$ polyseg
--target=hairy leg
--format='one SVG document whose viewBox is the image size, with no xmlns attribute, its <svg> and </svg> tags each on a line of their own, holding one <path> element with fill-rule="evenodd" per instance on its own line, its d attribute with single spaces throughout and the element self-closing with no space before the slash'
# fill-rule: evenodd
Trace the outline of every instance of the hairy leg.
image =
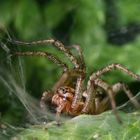
<svg viewBox="0 0 140 140">
<path fill-rule="evenodd" d="M 80 102 L 82 97 L 83 83 L 86 76 L 86 68 L 84 59 L 82 50 L 81 49 L 79 45 L 72 45 L 68 47 L 71 48 L 75 48 L 77 50 L 79 57 L 79 66 L 80 66 L 79 70 L 82 72 L 81 75 L 78 76 L 77 79 L 75 91 L 75 95 L 72 103 L 72 108 L 75 108 L 78 102 Z"/>
<path fill-rule="evenodd" d="M 106 83 L 103 81 L 98 79 L 94 81 L 94 82 L 90 80 L 88 82 L 87 87 L 87 91 L 86 89 L 87 93 L 87 99 L 85 104 L 86 104 L 84 109 L 82 110 L 88 110 L 88 106 L 90 105 L 90 101 L 91 103 L 93 99 L 94 103 L 94 107 L 93 105 L 94 111 L 95 113 L 93 114 L 97 114 L 101 113 L 106 110 L 110 102 L 109 98 L 110 100 L 109 96 L 104 97 L 104 99 L 100 100 L 99 96 L 98 98 L 97 95 L 98 94 L 96 89 L 98 88 L 96 87 L 100 87 L 106 91 L 107 91 L 110 86 Z M 91 92 L 88 92 L 89 91 Z M 114 101 L 115 103 L 115 100 Z"/>
<path fill-rule="evenodd" d="M 107 83 L 102 80 L 98 79 L 96 79 L 95 82 L 95 84 L 101 87 L 109 93 L 109 89 L 108 91 L 109 88 L 112 90 L 110 94 L 107 95 L 109 95 L 109 99 L 108 97 L 106 97 L 101 101 L 99 106 L 97 106 L 99 107 L 95 109 L 98 110 L 95 112 L 99 113 L 105 110 L 106 108 L 106 106 L 107 108 L 109 104 L 109 100 L 111 101 L 112 107 L 113 109 L 113 105 L 115 110 L 116 106 L 115 99 L 113 99 L 117 94 L 119 91 L 123 90 L 126 95 L 127 95 L 130 100 L 135 106 L 137 108 L 139 108 L 140 106 L 139 102 L 135 99 L 132 97 L 134 97 L 132 93 L 129 89 L 127 85 L 123 83 L 120 82 L 115 84 L 114 85 L 110 87 Z M 111 94 L 114 95 L 110 98 L 110 95 Z"/>
<path fill-rule="evenodd" d="M 48 91 L 44 91 L 41 98 L 40 103 L 40 107 L 43 109 L 45 109 L 46 103 L 45 105 L 46 101 L 50 101 L 50 103 L 53 95 L 53 94 Z"/>
<path fill-rule="evenodd" d="M 72 108 L 75 108 L 77 104 L 77 103 L 81 101 L 82 95 L 83 86 L 84 78 L 80 75 L 77 79 L 75 91 L 75 95 L 72 103 Z"/>
<path fill-rule="evenodd" d="M 84 113 L 88 114 L 88 113 L 92 114 L 96 114 L 95 110 L 96 112 L 95 96 L 96 98 L 96 88 L 94 83 L 92 82 L 90 83 L 88 84 L 90 84 L 88 89 L 83 93 L 86 94 L 86 98 L 85 105 L 82 111 Z"/>
<path fill-rule="evenodd" d="M 37 56 L 46 57 L 53 62 L 59 66 L 63 68 L 63 72 L 64 72 L 59 80 L 55 85 L 53 88 L 53 91 L 56 91 L 58 87 L 59 88 L 61 86 L 65 85 L 63 84 L 69 81 L 68 79 L 70 79 L 70 77 L 80 77 L 78 76 L 83 75 L 83 71 L 81 70 L 80 72 L 78 69 L 68 70 L 68 66 L 56 57 L 52 55 L 53 54 L 46 52 L 42 52 L 39 51 L 35 52 L 15 52 L 14 55 L 27 56 Z"/>
<path fill-rule="evenodd" d="M 19 45 L 45 45 L 52 44 L 53 45 L 58 49 L 63 52 L 64 52 L 64 53 L 74 65 L 76 69 L 77 68 L 78 69 L 80 67 L 78 61 L 72 54 L 69 50 L 69 49 L 66 48 L 63 44 L 63 43 L 57 40 L 53 39 L 49 39 L 45 40 L 42 40 L 38 41 L 28 42 L 16 41 L 14 40 L 10 41 L 11 43 Z"/>
<path fill-rule="evenodd" d="M 106 106 L 101 106 L 97 108 L 100 109 L 102 109 L 102 107 L 104 108 L 103 112 L 108 106 L 108 99 L 109 98 L 113 111 L 116 117 L 117 120 L 119 120 L 117 121 L 121 123 L 121 120 L 119 115 L 116 109 L 116 103 L 114 98 L 113 91 L 112 87 L 108 85 L 108 84 L 103 81 L 99 79 L 95 79 L 97 80 L 94 80 L 95 85 L 100 87 L 104 89 L 106 92 L 108 96 L 108 98 L 106 98 L 105 98 L 101 104 Z M 89 83 L 88 87 L 89 89 L 91 85 L 92 87 L 92 84 L 89 84 L 92 83 L 92 80 L 89 80 Z M 96 110 L 97 112 L 97 109 Z"/>
<path fill-rule="evenodd" d="M 72 45 L 67 47 L 72 48 L 73 48 L 77 50 L 80 60 L 79 62 L 80 68 L 81 69 L 85 72 L 86 72 L 86 67 L 84 59 L 82 50 L 80 46 L 78 45 Z"/>
<path fill-rule="evenodd" d="M 35 41 L 31 42 L 27 42 L 15 41 L 11 41 L 12 43 L 20 45 L 46 45 L 51 44 L 53 45 L 60 50 L 64 52 L 64 53 L 70 60 L 74 65 L 76 69 L 80 70 L 80 71 L 84 71 L 82 72 L 85 73 L 85 65 L 83 59 L 82 51 L 80 50 L 80 46 L 78 49 L 78 46 L 73 45 L 72 47 L 77 49 L 78 52 L 81 60 L 83 66 L 81 67 L 83 67 L 82 70 L 80 68 L 80 64 L 81 65 L 76 58 L 76 57 L 73 56 L 69 49 L 64 46 L 63 43 L 57 40 L 53 39 L 49 39 L 47 40 Z M 83 75 L 82 75 L 77 78 L 76 91 L 76 96 L 74 100 L 73 106 L 75 106 L 80 99 L 82 95 L 81 94 L 81 89 L 83 82 Z"/>
<path fill-rule="evenodd" d="M 123 90 L 125 92 L 123 93 L 127 93 L 126 94 L 130 100 L 135 106 L 136 108 L 140 108 L 140 105 L 138 101 L 137 100 L 132 97 L 134 97 L 132 93 L 129 89 L 127 85 L 121 82 L 114 84 L 112 87 L 114 93 L 115 93 L 114 97 L 119 91 Z"/>
<path fill-rule="evenodd" d="M 73 56 L 69 49 L 66 48 L 60 41 L 53 39 L 47 39 L 49 40 L 45 40 L 30 42 L 29 44 L 29 42 L 13 41 L 12 42 L 12 43 L 20 45 L 45 45 L 51 44 L 53 45 L 60 50 L 64 52 L 64 53 L 70 60 L 74 65 L 76 69 L 80 70 L 81 72 L 82 70 L 85 76 L 85 67 L 83 60 L 80 62 L 83 62 L 82 67 L 84 67 L 84 71 L 83 69 L 80 69 L 80 64 L 76 58 L 76 57 Z M 76 106 L 77 102 L 81 99 L 82 95 L 82 91 L 81 93 L 84 78 L 83 78 L 84 76 L 82 75 L 80 75 L 77 79 L 76 90 L 75 95 L 76 95 L 75 97 L 72 105 L 73 107 Z M 79 53 L 81 59 L 83 59 L 82 52 L 82 50 L 81 52 L 79 48 L 79 50 L 77 49 Z M 79 47 L 73 46 L 74 48 L 78 48 Z"/>
<path fill-rule="evenodd" d="M 73 86 L 72 87 L 71 82 L 74 83 L 76 81 L 77 84 L 77 76 L 78 78 L 81 74 L 82 76 L 82 71 L 77 70 L 73 69 L 71 70 L 69 70 L 62 74 L 62 75 L 59 79 L 55 84 L 53 88 L 53 91 L 55 91 L 60 87 L 66 85 L 64 86 L 69 86 L 75 89 L 75 86 Z"/>
<path fill-rule="evenodd" d="M 53 62 L 59 66 L 62 67 L 64 72 L 68 70 L 68 66 L 56 57 L 51 54 L 52 53 L 38 51 L 34 52 L 30 52 L 32 51 L 28 52 L 15 52 L 14 55 L 25 56 L 37 56 L 46 57 Z"/>
<path fill-rule="evenodd" d="M 140 76 L 136 74 L 135 74 L 131 71 L 126 68 L 120 64 L 118 64 L 114 63 L 116 64 L 111 64 L 107 66 L 106 67 L 99 70 L 91 75 L 90 78 L 92 80 L 94 80 L 98 78 L 103 75 L 103 74 L 116 69 L 117 71 L 117 69 L 122 71 L 126 73 L 133 78 L 138 79 L 136 80 L 140 80 Z"/>
<path fill-rule="evenodd" d="M 137 108 L 139 108 L 140 106 L 139 102 L 135 99 L 132 97 L 134 97 L 133 95 L 126 84 L 120 82 L 118 83 L 117 83 L 112 86 L 111 87 L 113 96 L 115 97 L 119 91 L 123 90 L 126 94 L 130 100 L 135 106 Z M 102 100 L 98 99 L 100 98 L 95 97 L 95 94 L 97 93 L 92 93 L 94 94 L 95 106 L 94 105 L 95 110 L 95 114 L 98 114 L 104 111 L 108 108 L 110 98 L 109 97 L 109 96 L 104 97 L 104 99 Z M 107 83 L 102 80 L 98 79 L 95 80 L 95 85 L 96 85 L 103 88 L 104 90 L 108 91 L 109 86 L 110 87 Z M 90 82 L 89 80 L 89 84 L 88 87 L 94 86 L 90 84 L 92 81 Z M 92 95 L 89 95 L 89 98 L 91 98 L 90 96 Z M 115 102 L 115 101 L 116 100 L 112 101 Z"/>
</svg>

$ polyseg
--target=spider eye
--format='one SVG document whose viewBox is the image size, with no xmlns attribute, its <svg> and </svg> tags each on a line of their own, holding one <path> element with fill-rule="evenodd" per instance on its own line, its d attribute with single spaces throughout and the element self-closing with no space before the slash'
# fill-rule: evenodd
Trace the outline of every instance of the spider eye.
<svg viewBox="0 0 140 140">
<path fill-rule="evenodd" d="M 62 94 L 66 94 L 67 90 L 65 88 L 61 87 L 60 90 L 64 93 Z"/>
<path fill-rule="evenodd" d="M 62 90 L 65 95 L 66 91 L 65 88 L 64 90 L 63 88 Z"/>
</svg>

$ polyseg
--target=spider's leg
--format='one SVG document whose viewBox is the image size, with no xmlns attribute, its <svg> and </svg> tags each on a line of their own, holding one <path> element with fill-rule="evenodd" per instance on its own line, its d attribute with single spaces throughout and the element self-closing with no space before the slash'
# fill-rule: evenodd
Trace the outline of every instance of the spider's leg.
<svg viewBox="0 0 140 140">
<path fill-rule="evenodd" d="M 60 87 L 65 85 L 68 86 L 72 86 L 69 84 L 72 84 L 68 82 L 71 81 L 68 79 L 71 79 L 72 80 L 76 78 L 77 80 L 77 76 L 78 77 L 83 73 L 78 70 L 72 69 L 74 70 L 69 70 L 63 73 L 59 80 L 56 82 L 53 88 L 53 91 L 55 91 Z M 75 88 L 74 86 L 73 88 Z"/>
<path fill-rule="evenodd" d="M 70 49 L 74 48 L 78 53 L 79 58 L 78 62 L 80 67 L 80 71 L 79 69 L 75 69 L 68 71 L 63 74 L 59 80 L 55 85 L 53 89 L 54 89 L 54 91 L 59 87 L 63 85 L 68 85 L 69 87 L 70 80 L 67 80 L 73 77 L 74 79 L 74 76 L 77 80 L 77 84 L 79 83 L 80 79 L 80 77 L 78 80 L 78 77 L 82 76 L 80 75 L 85 75 L 86 71 L 86 68 L 84 60 L 83 53 L 80 46 L 78 45 L 70 45 L 72 46 L 68 46 L 66 47 Z M 79 88 L 77 88 L 76 90 L 77 92 L 75 93 L 80 93 L 79 90 Z M 79 87 L 82 87 L 82 83 L 77 87 L 81 86 Z M 76 94 L 78 97 L 80 96 Z M 77 96 L 76 99 L 74 100 L 77 100 Z"/>
<path fill-rule="evenodd" d="M 64 100 L 56 109 L 56 120 L 59 125 L 60 121 L 60 116 L 62 112 L 66 105 L 66 102 Z"/>
<path fill-rule="evenodd" d="M 91 114 L 97 114 L 101 113 L 106 110 L 109 104 L 109 98 L 107 95 L 101 102 L 100 100 L 97 96 L 97 94 L 98 94 L 96 90 L 98 85 L 100 88 L 102 86 L 99 86 L 96 80 L 95 82 L 91 80 L 89 80 L 87 84 L 87 86 L 86 95 L 87 95 L 84 108 L 83 108 L 82 112 L 87 113 L 88 113 L 88 112 Z M 89 111 L 89 109 L 92 104 L 92 110 L 94 111 L 90 112 Z M 105 83 L 104 86 L 107 90 L 107 85 L 108 87 L 110 86 Z"/>
<path fill-rule="evenodd" d="M 84 59 L 82 50 L 80 46 L 78 45 L 72 45 L 67 47 L 72 48 L 73 48 L 77 50 L 80 60 L 79 65 L 80 63 L 80 69 L 82 69 L 85 73 L 86 71 L 86 67 Z"/>
<path fill-rule="evenodd" d="M 32 51 L 28 52 L 15 52 L 14 55 L 25 56 L 41 56 L 46 57 L 53 62 L 59 66 L 62 67 L 64 72 L 68 70 L 68 66 L 56 57 L 51 54 L 52 53 L 38 51 L 34 52 L 30 52 Z"/>
<path fill-rule="evenodd" d="M 52 94 L 48 91 L 44 91 L 46 92 L 43 92 L 40 102 L 40 107 L 45 110 L 45 102 L 50 100 L 51 102 L 51 97 L 54 95 Z"/>
<path fill-rule="evenodd" d="M 87 97 L 86 98 L 85 105 L 82 111 L 84 113 L 88 114 L 88 113 L 92 114 L 96 114 L 95 110 L 96 110 L 95 98 L 96 94 L 96 88 L 94 82 L 90 82 L 87 84 L 90 84 L 88 89 L 85 91 L 83 92 L 86 92 Z"/>
<path fill-rule="evenodd" d="M 78 45 L 72 45 L 68 47 L 71 48 L 75 48 L 77 50 L 79 57 L 79 62 L 78 60 L 79 64 L 79 68 L 80 72 L 79 70 L 79 76 L 77 76 L 76 88 L 75 89 L 75 94 L 72 104 L 72 108 L 75 108 L 78 102 L 80 102 L 82 97 L 82 90 L 83 84 L 86 74 L 86 68 L 84 59 L 83 54 L 83 53 L 80 46 Z"/>
<path fill-rule="evenodd" d="M 112 87 L 114 93 L 116 94 L 120 91 L 123 90 L 126 94 L 130 100 L 135 106 L 136 108 L 140 108 L 140 106 L 139 102 L 135 99 L 134 98 L 133 94 L 132 93 L 129 89 L 127 85 L 121 82 L 114 84 Z"/>
<path fill-rule="evenodd" d="M 54 91 L 59 87 L 65 84 L 64 83 L 67 85 L 68 84 L 64 82 L 71 77 L 79 77 L 81 75 L 85 75 L 86 71 L 86 68 L 84 60 L 83 53 L 79 45 L 70 45 L 72 46 L 67 46 L 67 48 L 72 49 L 73 48 L 77 50 L 75 51 L 77 51 L 80 58 L 80 62 L 79 63 L 81 71 L 77 70 L 79 69 L 74 69 L 70 71 L 65 72 L 61 77 L 57 83 L 55 85 L 53 89 L 54 89 Z M 79 83 L 79 80 L 81 79 L 77 79 L 77 83 Z M 79 89 L 75 90 L 77 91 L 78 94 L 79 93 Z M 79 96 L 77 94 L 75 95 Z M 75 100 L 77 100 L 76 98 Z"/>
<path fill-rule="evenodd" d="M 119 115 L 116 109 L 116 103 L 114 98 L 113 91 L 112 87 L 108 85 L 108 84 L 103 81 L 99 79 L 97 79 L 94 81 L 95 85 L 96 85 L 104 89 L 106 92 L 108 96 L 111 103 L 112 108 L 117 120 L 119 120 L 117 121 L 121 123 L 121 120 Z M 91 81 L 89 80 L 89 82 L 93 82 Z M 108 100 L 106 99 L 105 99 L 106 101 Z"/>
<path fill-rule="evenodd" d="M 76 58 L 76 57 L 73 56 L 69 49 L 64 46 L 63 43 L 60 42 L 60 41 L 53 39 L 47 39 L 49 40 L 36 41 L 28 43 L 29 42 L 14 41 L 11 43 L 22 45 L 40 45 L 38 44 L 42 45 L 46 45 L 51 44 L 53 45 L 60 50 L 64 52 L 64 53 L 74 65 L 76 69 L 79 69 L 77 70 L 81 71 L 80 66 L 80 64 Z M 82 96 L 81 90 L 84 78 L 83 79 L 83 75 L 85 76 L 85 74 L 84 74 L 80 75 L 77 79 L 76 90 L 75 95 L 76 95 L 72 104 L 73 108 L 81 98 Z"/>
<path fill-rule="evenodd" d="M 75 67 L 75 68 L 79 69 L 80 66 L 79 65 L 78 61 L 72 54 L 69 49 L 65 47 L 63 43 L 57 40 L 53 39 L 47 39 L 49 40 L 44 40 L 29 42 L 15 41 L 16 40 L 12 41 L 13 44 L 22 45 L 47 45 L 52 44 L 53 45 L 61 51 L 64 52 L 64 53 L 74 65 Z"/>
<path fill-rule="evenodd" d="M 72 108 L 75 108 L 78 102 L 80 102 L 82 97 L 82 89 L 83 91 L 82 87 L 83 89 L 84 78 L 81 74 L 77 79 L 76 85 L 75 94 L 72 104 Z"/>
<path fill-rule="evenodd" d="M 130 100 L 135 106 L 137 108 L 139 108 L 140 106 L 139 102 L 135 99 L 134 98 L 133 94 L 132 93 L 129 89 L 127 85 L 123 83 L 119 82 L 117 83 L 112 86 L 111 85 L 114 94 L 114 98 L 116 96 L 119 91 L 123 90 L 127 95 Z M 98 114 L 106 110 L 109 104 L 109 97 L 107 96 L 101 101 L 99 101 L 98 106 L 96 102 L 98 102 L 98 98 L 95 99 L 96 111 L 95 110 L 96 114 Z M 96 81 L 95 79 L 95 84 L 96 84 L 101 87 L 109 87 L 109 85 L 107 83 L 100 79 L 100 81 L 98 78 Z"/>
<path fill-rule="evenodd" d="M 115 64 L 111 64 L 107 66 L 106 67 L 99 70 L 95 73 L 93 73 L 90 78 L 90 79 L 94 80 L 98 78 L 105 73 L 106 73 L 113 70 L 117 69 L 122 71 L 126 73 L 133 78 L 134 78 L 138 80 L 140 80 L 140 76 L 136 74 L 135 74 L 131 71 L 126 68 L 120 64 L 119 64 L 113 63 Z"/>
</svg>

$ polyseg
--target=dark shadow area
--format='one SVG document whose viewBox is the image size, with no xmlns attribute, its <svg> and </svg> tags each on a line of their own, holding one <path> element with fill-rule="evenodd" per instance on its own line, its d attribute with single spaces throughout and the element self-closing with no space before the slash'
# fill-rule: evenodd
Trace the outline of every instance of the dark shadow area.
<svg viewBox="0 0 140 140">
<path fill-rule="evenodd" d="M 134 41 L 137 36 L 140 32 L 140 23 L 139 23 L 136 21 L 130 22 L 132 23 L 127 23 L 127 25 L 124 25 L 120 26 L 119 19 L 119 14 L 118 9 L 116 5 L 117 1 L 113 0 L 105 0 L 105 19 L 106 17 L 104 28 L 106 32 L 106 34 L 107 42 L 112 44 L 121 46 L 122 45 L 126 44 L 126 43 Z"/>
<path fill-rule="evenodd" d="M 116 97 L 116 101 L 118 105 L 119 105 L 123 104 L 129 100 L 128 96 L 123 92 L 119 92 Z M 136 81 L 129 83 L 128 86 L 131 91 L 132 92 L 134 96 L 140 91 L 140 85 L 139 87 L 140 83 L 140 82 Z"/>
</svg>

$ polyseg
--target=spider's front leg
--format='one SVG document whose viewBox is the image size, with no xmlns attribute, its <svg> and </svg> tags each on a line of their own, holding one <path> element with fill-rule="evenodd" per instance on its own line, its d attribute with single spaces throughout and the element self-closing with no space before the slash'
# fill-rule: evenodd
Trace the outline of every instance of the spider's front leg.
<svg viewBox="0 0 140 140">
<path fill-rule="evenodd" d="M 60 121 L 60 116 L 62 112 L 66 106 L 67 102 L 65 101 L 60 101 L 62 102 L 58 104 L 60 105 L 56 108 L 56 121 L 59 125 Z"/>
<path fill-rule="evenodd" d="M 85 90 L 87 91 L 84 91 L 86 95 L 86 99 L 84 107 L 82 110 L 82 113 L 89 114 L 89 113 L 92 114 L 96 114 L 96 106 L 95 102 L 96 92 L 96 87 L 94 81 L 92 81 L 88 82 L 89 86 L 88 85 L 89 88 Z M 83 94 L 84 96 L 84 93 Z"/>
<path fill-rule="evenodd" d="M 73 100 L 72 105 L 73 110 L 77 108 L 77 105 L 81 102 L 83 89 L 83 86 L 86 75 L 86 67 L 83 55 L 83 53 L 80 46 L 78 45 L 72 45 L 68 47 L 70 48 L 74 48 L 76 49 L 78 53 L 79 58 L 78 60 L 75 56 L 75 60 L 77 60 L 78 64 L 79 67 L 75 67 L 75 70 L 72 71 L 73 74 L 77 76 L 77 78 L 75 90 L 75 95 Z"/>
<path fill-rule="evenodd" d="M 64 53 L 74 65 L 76 67 L 74 68 L 79 68 L 80 66 L 77 60 L 76 58 L 75 60 L 75 58 L 69 50 L 69 49 L 66 48 L 63 43 L 58 40 L 52 39 L 48 39 L 46 40 L 41 40 L 30 42 L 25 42 L 13 40 L 12 41 L 10 40 L 11 43 L 19 45 L 46 45 L 51 44 L 57 48 L 59 50 L 63 52 L 64 52 Z"/>
<path fill-rule="evenodd" d="M 111 64 L 99 70 L 91 75 L 90 78 L 92 80 L 94 80 L 98 78 L 104 74 L 110 71 L 115 70 L 120 70 L 126 73 L 133 78 L 138 79 L 136 80 L 140 80 L 140 75 L 138 75 L 127 69 L 127 68 L 120 64 L 114 63 L 112 64 Z"/>
<path fill-rule="evenodd" d="M 72 103 L 72 108 L 74 109 L 77 105 L 79 101 L 80 103 L 82 96 L 82 92 L 83 84 L 84 80 L 83 82 L 83 77 L 80 75 L 77 79 L 76 87 L 75 91 L 75 95 Z"/>
<path fill-rule="evenodd" d="M 69 69 L 68 68 L 67 64 L 64 63 L 59 59 L 52 54 L 47 52 L 37 51 L 30 51 L 26 52 L 16 52 L 12 55 L 23 56 L 35 56 L 44 57 L 48 58 L 48 59 L 62 68 L 63 68 L 63 72 L 65 72 Z"/>
</svg>

